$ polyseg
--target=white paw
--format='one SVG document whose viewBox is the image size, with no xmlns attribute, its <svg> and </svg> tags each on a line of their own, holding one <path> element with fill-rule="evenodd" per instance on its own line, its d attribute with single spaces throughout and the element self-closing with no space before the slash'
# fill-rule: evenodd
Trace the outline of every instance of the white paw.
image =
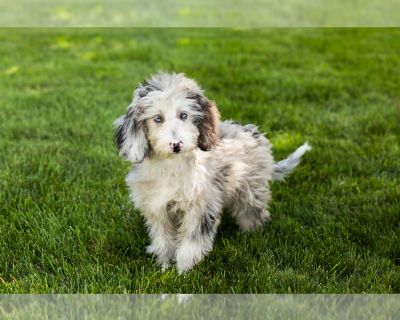
<svg viewBox="0 0 400 320">
<path fill-rule="evenodd" d="M 178 249 L 176 255 L 176 264 L 179 274 L 185 273 L 191 269 L 194 265 L 200 261 L 203 257 L 202 249 L 200 244 L 192 241 L 184 241 Z"/>
<path fill-rule="evenodd" d="M 157 262 L 161 267 L 163 273 L 170 267 L 169 258 L 169 256 L 167 255 L 160 255 L 157 253 L 157 249 L 154 246 L 150 245 L 146 247 L 146 253 L 152 255 L 156 255 L 157 257 Z"/>
<path fill-rule="evenodd" d="M 162 262 L 161 265 L 161 270 L 163 274 L 170 266 L 171 265 L 167 262 Z"/>
<path fill-rule="evenodd" d="M 149 254 L 155 254 L 155 248 L 151 245 L 150 245 L 146 247 L 146 253 Z"/>
</svg>

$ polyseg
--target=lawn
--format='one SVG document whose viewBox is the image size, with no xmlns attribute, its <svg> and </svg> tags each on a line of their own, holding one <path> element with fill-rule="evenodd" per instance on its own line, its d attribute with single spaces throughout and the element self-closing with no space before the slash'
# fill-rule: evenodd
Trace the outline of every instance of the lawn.
<svg viewBox="0 0 400 320">
<path fill-rule="evenodd" d="M 400 29 L 270 29 L 244 30 L 222 29 L 3 29 L 0 36 L 0 293 L 251 293 L 400 293 Z M 223 118 L 257 124 L 273 143 L 275 160 L 282 159 L 306 140 L 313 146 L 296 171 L 283 183 L 274 183 L 270 209 L 273 219 L 263 230 L 250 234 L 240 233 L 226 211 L 212 252 L 205 260 L 183 277 L 173 268 L 162 274 L 153 257 L 144 254 L 148 239 L 143 220 L 130 202 L 124 180 L 130 164 L 118 157 L 114 144 L 112 122 L 128 106 L 135 84 L 159 69 L 182 72 L 197 80 L 204 88 L 208 97 L 216 101 Z"/>
</svg>

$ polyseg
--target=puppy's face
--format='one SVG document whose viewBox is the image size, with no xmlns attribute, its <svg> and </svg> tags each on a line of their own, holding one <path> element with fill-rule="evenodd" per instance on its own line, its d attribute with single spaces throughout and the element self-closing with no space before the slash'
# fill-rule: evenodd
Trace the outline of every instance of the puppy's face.
<svg viewBox="0 0 400 320">
<path fill-rule="evenodd" d="M 214 104 L 206 99 L 202 91 L 194 81 L 181 74 L 171 74 L 160 73 L 153 76 L 142 85 L 136 88 L 132 103 L 128 108 L 127 113 L 116 120 L 116 141 L 121 155 L 133 162 L 140 162 L 150 154 L 158 157 L 184 154 L 198 148 L 206 151 L 212 148 L 218 141 L 218 129 L 219 114 Z"/>
<path fill-rule="evenodd" d="M 202 119 L 202 113 L 195 100 L 191 99 L 186 92 L 179 91 L 177 92 L 172 92 L 152 91 L 142 101 L 146 106 L 141 117 L 145 120 L 145 125 L 147 129 L 147 137 L 150 147 L 154 154 L 160 156 L 173 154 L 178 155 L 192 150 L 196 148 L 198 144 L 199 132 L 198 124 Z"/>
</svg>

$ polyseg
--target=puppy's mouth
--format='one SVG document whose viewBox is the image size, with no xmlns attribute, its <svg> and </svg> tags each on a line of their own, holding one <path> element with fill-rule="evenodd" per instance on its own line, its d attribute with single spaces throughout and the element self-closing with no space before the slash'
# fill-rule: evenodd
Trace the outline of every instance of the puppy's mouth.
<svg viewBox="0 0 400 320">
<path fill-rule="evenodd" d="M 195 148 L 188 149 L 184 148 L 183 150 L 182 148 L 177 152 L 175 152 L 175 151 L 171 149 L 171 151 L 167 152 L 158 152 L 153 154 L 154 158 L 161 160 L 162 159 L 171 159 L 179 156 L 180 157 L 190 157 L 195 149 Z"/>
</svg>

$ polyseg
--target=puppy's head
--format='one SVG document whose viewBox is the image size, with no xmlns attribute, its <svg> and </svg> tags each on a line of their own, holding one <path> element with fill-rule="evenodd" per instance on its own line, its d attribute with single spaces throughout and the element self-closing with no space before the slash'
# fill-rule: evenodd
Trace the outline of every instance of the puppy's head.
<svg viewBox="0 0 400 320">
<path fill-rule="evenodd" d="M 204 151 L 210 150 L 218 141 L 218 131 L 219 113 L 214 103 L 208 100 L 204 95 L 202 90 L 195 81 L 187 78 L 182 74 L 175 74 L 157 73 L 135 89 L 132 103 L 127 107 L 127 112 L 115 121 L 116 133 L 116 141 L 121 156 L 132 162 L 142 162 L 147 155 L 164 156 L 179 155 L 199 148 Z"/>
</svg>

